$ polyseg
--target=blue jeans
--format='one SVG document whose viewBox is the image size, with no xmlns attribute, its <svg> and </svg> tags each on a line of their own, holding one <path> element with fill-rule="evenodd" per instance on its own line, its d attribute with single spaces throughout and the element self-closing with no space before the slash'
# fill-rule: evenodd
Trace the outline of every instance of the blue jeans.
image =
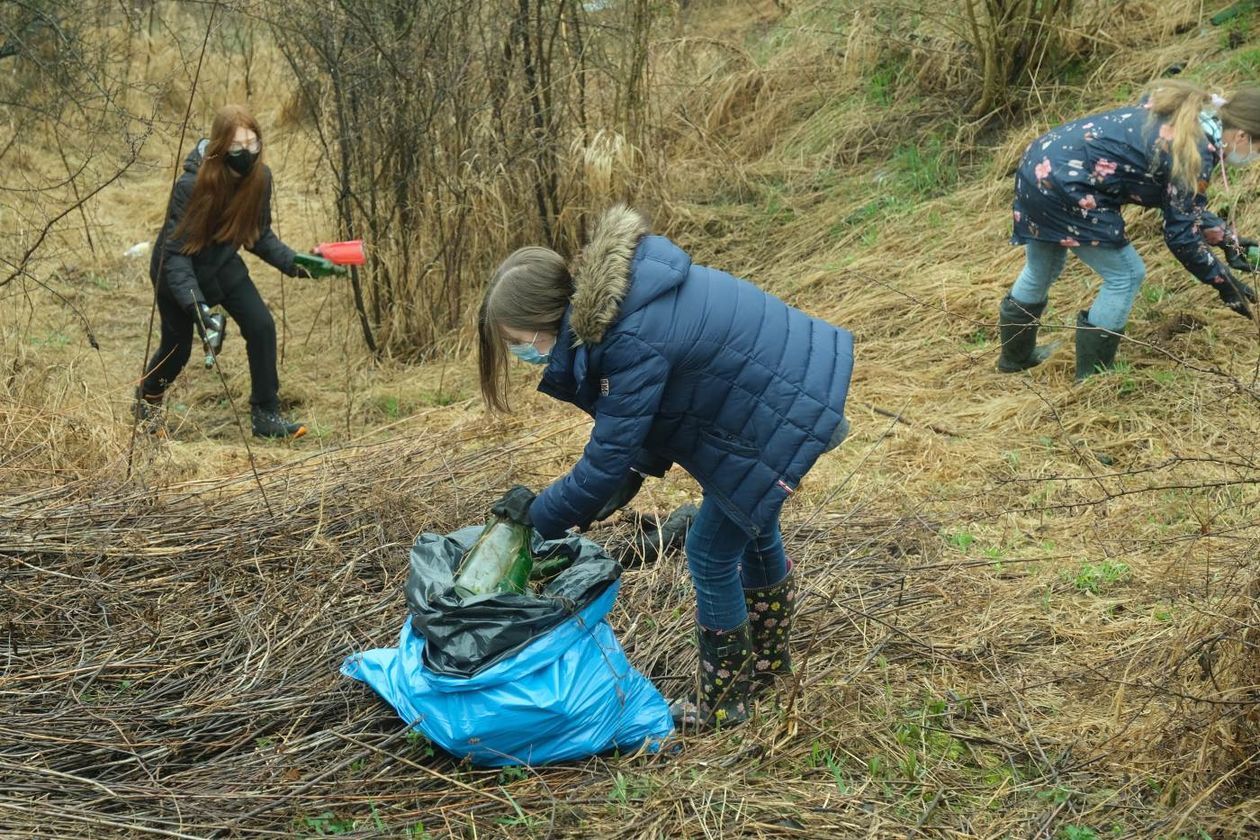
<svg viewBox="0 0 1260 840">
<path fill-rule="evenodd" d="M 1092 325 L 1114 331 L 1123 330 L 1145 275 L 1144 263 L 1131 244 L 1120 247 L 1079 245 L 1070 249 L 1102 278 L 1102 286 L 1088 312 L 1088 319 Z M 1049 288 L 1062 272 L 1067 257 L 1067 248 L 1051 242 L 1031 241 L 1025 245 L 1026 263 L 1009 294 L 1017 303 L 1038 304 L 1047 301 Z"/>
<path fill-rule="evenodd" d="M 725 631 L 739 627 L 748 617 L 742 589 L 769 586 L 780 582 L 786 577 L 788 569 L 778 522 L 767 532 L 752 539 L 725 514 L 714 500 L 706 497 L 687 534 L 686 541 L 687 562 L 696 591 L 698 622 L 707 629 Z"/>
<path fill-rule="evenodd" d="M 831 451 L 840 446 L 847 437 L 851 429 L 850 423 L 846 417 L 842 417 L 826 447 L 823 451 L 826 453 Z"/>
</svg>

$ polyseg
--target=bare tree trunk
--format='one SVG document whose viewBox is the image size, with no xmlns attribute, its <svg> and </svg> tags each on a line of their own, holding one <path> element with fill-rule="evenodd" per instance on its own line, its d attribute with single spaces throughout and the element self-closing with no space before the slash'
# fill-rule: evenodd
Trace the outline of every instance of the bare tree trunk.
<svg viewBox="0 0 1260 840">
<path fill-rule="evenodd" d="M 646 47 L 628 48 L 646 41 L 646 32 L 619 31 L 617 21 L 651 20 L 648 0 L 638 0 L 641 17 L 605 18 L 594 36 L 578 0 L 426 0 L 422 2 L 358 3 L 351 0 L 291 0 L 273 28 L 303 89 L 333 101 L 335 126 L 325 147 L 339 181 L 338 212 L 344 224 L 370 239 L 372 257 L 355 298 L 366 340 L 375 352 L 426 355 L 453 330 L 465 329 L 468 305 L 494 266 L 512 248 L 539 240 L 563 250 L 576 246 L 578 225 L 566 223 L 575 200 L 587 195 L 581 161 L 568 161 L 570 150 L 581 156 L 595 126 L 617 128 L 627 121 L 615 106 L 629 77 L 639 98 L 645 74 L 642 66 L 626 67 L 629 57 L 646 62 Z"/>
<path fill-rule="evenodd" d="M 1034 74 L 1042 70 L 1046 58 L 1058 35 L 1058 25 L 1070 20 L 1073 10 L 1073 0 L 984 0 L 982 9 L 979 0 L 962 0 L 962 11 L 971 43 L 981 63 L 979 92 L 969 111 L 972 117 L 984 117 L 1010 103 L 1014 90 L 1019 88 L 1025 75 Z"/>
</svg>

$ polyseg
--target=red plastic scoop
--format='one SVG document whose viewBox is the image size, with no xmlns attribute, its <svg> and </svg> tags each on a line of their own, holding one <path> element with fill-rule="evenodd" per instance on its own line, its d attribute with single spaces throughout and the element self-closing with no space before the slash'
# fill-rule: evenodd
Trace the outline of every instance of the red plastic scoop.
<svg viewBox="0 0 1260 840">
<path fill-rule="evenodd" d="M 337 265 L 365 265 L 366 258 L 363 240 L 353 240 L 340 242 L 320 243 L 312 252 L 322 257 Z"/>
</svg>

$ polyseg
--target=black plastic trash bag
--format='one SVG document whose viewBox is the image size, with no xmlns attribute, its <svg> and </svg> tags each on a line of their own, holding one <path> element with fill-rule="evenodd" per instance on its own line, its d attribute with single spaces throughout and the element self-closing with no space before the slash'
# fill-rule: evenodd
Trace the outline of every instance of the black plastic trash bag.
<svg viewBox="0 0 1260 840">
<path fill-rule="evenodd" d="M 460 599 L 452 589 L 459 562 L 481 533 L 481 526 L 472 526 L 447 535 L 423 534 L 415 541 L 410 554 L 410 576 L 404 589 L 414 630 L 425 639 L 424 666 L 434 673 L 468 678 L 526 646 L 531 640 L 549 631 L 593 601 L 620 577 L 622 569 L 597 543 L 572 534 L 558 540 L 544 541 L 535 532 L 533 546 L 536 565 L 557 557 L 572 558 L 572 563 L 538 594 L 497 593 Z"/>
<path fill-rule="evenodd" d="M 454 570 L 482 529 L 473 526 L 445 537 L 423 534 L 413 546 L 406 595 L 414 616 L 402 623 L 397 647 L 372 649 L 350 655 L 342 662 L 341 673 L 368 685 L 393 707 L 401 719 L 448 752 L 477 766 L 537 765 L 583 758 L 611 749 L 656 751 L 674 729 L 668 704 L 649 680 L 633 668 L 606 618 L 619 592 L 621 568 L 595 543 L 575 536 L 552 542 L 534 541 L 539 564 L 563 555 L 574 561 L 540 594 L 490 594 L 460 600 L 453 592 Z"/>
</svg>

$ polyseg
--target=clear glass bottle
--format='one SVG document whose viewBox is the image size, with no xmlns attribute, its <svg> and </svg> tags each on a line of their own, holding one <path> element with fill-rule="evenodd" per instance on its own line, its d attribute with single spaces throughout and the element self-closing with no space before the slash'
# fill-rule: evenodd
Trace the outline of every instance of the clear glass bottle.
<svg viewBox="0 0 1260 840">
<path fill-rule="evenodd" d="M 496 516 L 487 525 L 461 561 L 454 582 L 455 591 L 462 597 L 489 594 L 493 592 L 526 592 L 533 565 L 530 527 Z"/>
</svg>

